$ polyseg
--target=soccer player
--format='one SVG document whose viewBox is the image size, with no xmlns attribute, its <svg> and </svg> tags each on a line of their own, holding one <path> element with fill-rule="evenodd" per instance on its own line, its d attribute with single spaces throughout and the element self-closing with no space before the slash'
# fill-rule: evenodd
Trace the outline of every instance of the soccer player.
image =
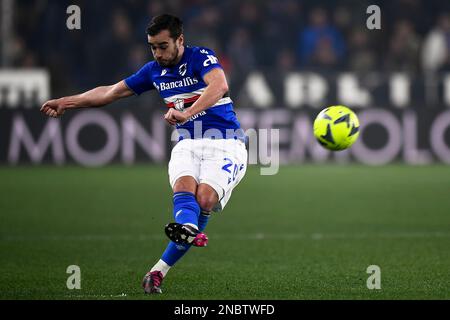
<svg viewBox="0 0 450 320">
<path fill-rule="evenodd" d="M 241 180 L 245 174 L 247 163 L 247 152 L 244 141 L 245 137 L 233 109 L 233 103 L 228 94 L 228 86 L 224 72 L 212 50 L 205 48 L 184 46 L 184 41 L 182 21 L 177 17 L 165 14 L 153 18 L 147 29 L 148 40 L 154 59 L 128 78 L 109 86 L 101 86 L 81 94 L 47 101 L 42 106 L 40 110 L 49 117 L 60 117 L 66 110 L 104 106 L 122 98 L 156 89 L 169 109 L 164 117 L 169 124 L 176 127 L 179 141 L 172 150 L 168 168 L 169 179 L 173 192 L 173 215 L 175 222 L 165 225 L 165 233 L 171 241 L 159 260 L 143 278 L 144 293 L 161 293 L 161 285 L 169 270 L 192 246 L 202 247 L 207 245 L 208 238 L 204 231 L 212 212 L 221 211 L 229 200 L 233 189 Z"/>
</svg>

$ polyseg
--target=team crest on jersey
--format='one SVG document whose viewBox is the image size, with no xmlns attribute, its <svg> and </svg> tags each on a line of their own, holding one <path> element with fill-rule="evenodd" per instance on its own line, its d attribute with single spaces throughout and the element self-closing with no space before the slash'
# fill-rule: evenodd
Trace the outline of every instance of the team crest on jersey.
<svg viewBox="0 0 450 320">
<path fill-rule="evenodd" d="M 182 64 L 179 68 L 179 73 L 182 77 L 183 76 L 186 74 L 187 68 L 187 63 Z"/>
<path fill-rule="evenodd" d="M 165 76 L 163 75 L 167 74 L 167 69 L 163 69 L 161 73 L 161 76 Z"/>
<path fill-rule="evenodd" d="M 174 102 L 174 108 L 179 111 L 184 111 L 184 100 L 182 99 L 176 99 Z"/>
</svg>

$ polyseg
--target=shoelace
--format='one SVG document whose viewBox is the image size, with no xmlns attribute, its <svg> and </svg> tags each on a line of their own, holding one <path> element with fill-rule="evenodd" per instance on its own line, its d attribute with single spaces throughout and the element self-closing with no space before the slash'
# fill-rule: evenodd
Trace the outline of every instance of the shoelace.
<svg viewBox="0 0 450 320">
<path fill-rule="evenodd" d="M 160 286 L 163 279 L 162 274 L 160 271 L 155 271 L 150 274 L 150 275 L 154 286 L 158 287 Z"/>
</svg>

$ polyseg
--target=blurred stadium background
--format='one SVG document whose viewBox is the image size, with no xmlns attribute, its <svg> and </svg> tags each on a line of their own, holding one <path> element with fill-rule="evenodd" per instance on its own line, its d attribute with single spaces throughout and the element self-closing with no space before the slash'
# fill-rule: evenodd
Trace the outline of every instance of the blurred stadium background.
<svg viewBox="0 0 450 320">
<path fill-rule="evenodd" d="M 280 129 L 280 170 L 276 176 L 260 176 L 258 165 L 250 166 L 248 175 L 236 191 L 226 211 L 211 222 L 209 229 L 211 244 L 205 251 L 193 251 L 168 275 L 165 298 L 238 299 L 360 299 L 449 298 L 450 223 L 450 2 L 441 0 L 343 1 L 250 1 L 168 0 L 90 1 L 1 0 L 0 127 L 0 245 L 1 251 L 0 298 L 86 298 L 143 298 L 139 288 L 141 277 L 159 256 L 165 245 L 162 226 L 171 219 L 170 191 L 165 170 L 171 147 L 171 129 L 161 120 L 166 107 L 155 93 L 130 98 L 105 108 L 67 113 L 61 120 L 47 119 L 37 111 L 44 100 L 78 93 L 99 85 L 112 84 L 135 72 L 152 57 L 146 42 L 145 28 L 152 16 L 167 12 L 179 15 L 184 20 L 186 44 L 213 48 L 227 74 L 236 111 L 244 128 Z M 359 141 L 348 151 L 332 153 L 322 149 L 312 137 L 312 120 L 323 107 L 338 104 L 347 105 L 358 113 L 362 126 Z M 82 290 L 67 290 L 65 267 L 77 263 L 82 269 Z M 378 264 L 382 271 L 382 290 L 366 289 L 367 265 Z M 366 8 L 374 3 L 381 7 L 381 30 L 368 30 Z M 74 3 L 81 8 L 81 30 L 68 30 L 66 8 Z M 209 268 L 207 274 L 197 272 L 199 263 Z"/>
</svg>

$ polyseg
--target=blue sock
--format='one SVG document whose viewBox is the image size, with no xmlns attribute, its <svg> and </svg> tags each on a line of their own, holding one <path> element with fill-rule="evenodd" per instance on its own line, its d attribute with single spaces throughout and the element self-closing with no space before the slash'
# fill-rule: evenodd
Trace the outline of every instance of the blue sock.
<svg viewBox="0 0 450 320">
<path fill-rule="evenodd" d="M 183 257 L 186 252 L 190 249 L 191 245 L 187 244 L 177 244 L 171 241 L 170 242 L 163 254 L 161 259 L 165 262 L 170 266 L 173 266 L 177 261 Z M 204 215 L 200 214 L 198 221 L 198 226 L 200 231 L 204 230 L 209 220 L 209 216 Z"/>
<path fill-rule="evenodd" d="M 176 192 L 173 196 L 173 205 L 174 203 L 173 210 L 174 218 L 177 223 L 184 224 L 189 223 L 198 226 L 198 221 L 200 212 L 200 208 L 197 202 L 194 194 L 189 192 Z"/>
<path fill-rule="evenodd" d="M 205 229 L 210 217 L 208 213 L 208 215 L 200 214 L 198 221 L 198 225 L 199 231 L 203 231 Z"/>
</svg>

